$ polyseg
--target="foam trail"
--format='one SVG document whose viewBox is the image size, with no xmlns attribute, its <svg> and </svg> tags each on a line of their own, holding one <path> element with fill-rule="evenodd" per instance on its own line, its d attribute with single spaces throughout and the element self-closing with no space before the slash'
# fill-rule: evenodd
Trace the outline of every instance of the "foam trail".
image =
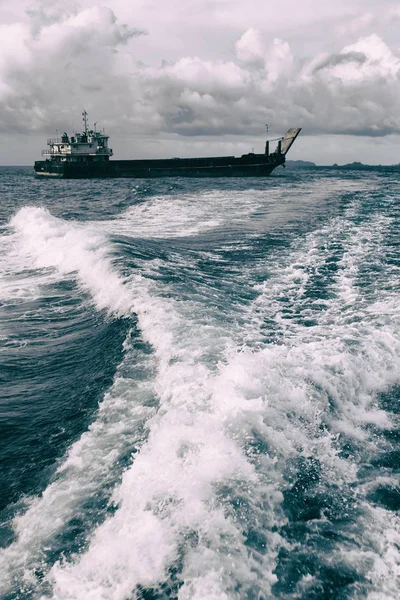
<svg viewBox="0 0 400 600">
<path fill-rule="evenodd" d="M 363 226 L 353 224 L 347 220 L 340 220 L 318 232 L 309 235 L 309 246 L 313 251 L 299 254 L 293 265 L 288 265 L 282 278 L 281 274 L 264 286 L 262 294 L 256 301 L 255 321 L 258 325 L 253 339 L 259 338 L 263 319 L 278 322 L 289 345 L 279 350 L 285 361 L 278 361 L 279 377 L 293 382 L 293 386 L 302 380 L 309 389 L 304 397 L 317 400 L 318 411 L 324 415 L 321 424 L 328 425 L 333 436 L 332 455 L 341 437 L 362 441 L 364 453 L 374 455 L 376 451 L 375 435 L 368 429 L 372 426 L 377 430 L 392 430 L 397 420 L 377 407 L 376 394 L 399 382 L 400 354 L 400 340 L 396 323 L 400 317 L 398 298 L 393 289 L 385 290 L 392 278 L 382 271 L 380 246 L 391 225 L 391 220 L 379 215 Z M 352 567 L 362 573 L 368 563 L 372 565 L 369 575 L 375 590 L 384 590 L 388 598 L 395 598 L 399 571 L 400 556 L 398 550 L 400 522 L 397 516 L 392 516 L 385 522 L 380 509 L 365 501 L 361 505 L 365 515 L 359 519 L 357 535 L 361 549 L 348 560 Z M 339 268 L 330 290 L 332 297 L 317 305 L 311 303 L 305 292 L 310 280 L 320 269 L 333 235 L 346 241 L 346 250 L 338 264 Z M 331 473 L 332 480 L 357 484 L 358 466 L 348 461 L 339 461 L 348 474 Z M 371 289 L 359 286 L 360 279 L 370 272 L 379 272 L 382 285 Z M 313 411 L 309 405 L 306 413 L 295 419 L 297 443 L 300 429 L 298 424 L 307 422 Z M 291 318 L 285 313 L 280 298 L 286 298 L 291 295 Z M 260 430 L 269 445 L 271 436 L 264 425 Z M 304 322 L 313 317 L 316 321 L 311 331 Z M 283 424 L 280 418 L 273 428 L 274 433 Z M 299 410 L 297 406 L 289 406 L 289 414 Z M 286 442 L 282 447 L 295 448 Z M 313 438 L 318 440 L 318 427 Z M 255 378 L 260 376 L 258 366 Z M 268 347 L 260 353 L 268 352 Z M 323 455 L 326 462 L 327 451 Z M 380 269 L 375 268 L 378 261 Z"/>
<path fill-rule="evenodd" d="M 55 269 L 58 275 L 64 277 L 68 275 L 77 279 L 82 288 L 91 294 L 96 306 L 100 311 L 104 309 L 117 315 L 129 314 L 132 303 L 132 298 L 121 279 L 113 270 L 108 254 L 110 250 L 107 238 L 99 232 L 77 222 L 70 223 L 52 216 L 46 209 L 40 208 L 25 207 L 20 210 L 11 221 L 10 225 L 15 231 L 14 246 L 22 267 L 42 269 Z"/>
<path fill-rule="evenodd" d="M 13 524 L 16 540 L 7 548 L 0 551 L 0 592 L 5 593 L 12 584 L 13 580 L 17 580 L 28 589 L 36 585 L 36 578 L 32 572 L 39 567 L 46 572 L 46 553 L 44 549 L 72 518 L 81 514 L 81 506 L 89 499 L 95 497 L 110 484 L 115 483 L 115 478 L 119 471 L 118 462 L 127 449 L 138 448 L 147 435 L 143 425 L 156 409 L 150 374 L 152 364 L 132 352 L 128 335 L 125 345 L 126 356 L 118 368 L 113 384 L 101 403 L 96 418 L 79 440 L 71 446 L 65 459 L 60 464 L 52 481 L 40 496 L 32 499 L 26 512 L 14 518 Z M 135 381 L 136 370 L 141 372 L 141 378 Z M 131 360 L 136 362 L 134 369 L 128 365 Z M 150 368 L 149 379 L 142 376 Z"/>
<path fill-rule="evenodd" d="M 130 333 L 125 342 L 125 358 L 117 370 L 114 382 L 100 406 L 96 419 L 78 442 L 71 447 L 65 461 L 59 467 L 53 480 L 40 497 L 33 498 L 25 514 L 17 516 L 13 523 L 16 541 L 0 552 L 0 591 L 5 593 L 18 577 L 28 586 L 34 586 L 36 579 L 32 574 L 35 565 L 41 564 L 46 569 L 44 547 L 65 525 L 87 498 L 95 496 L 108 480 L 113 481 L 115 469 L 122 454 L 129 448 L 134 449 L 145 437 L 144 422 L 155 410 L 152 376 L 151 357 L 138 356 L 130 345 Z M 113 268 L 109 258 L 110 246 L 104 236 L 80 224 L 65 222 L 52 216 L 44 209 L 22 208 L 10 222 L 14 232 L 7 237 L 8 260 L 14 269 L 38 269 L 30 277 L 18 282 L 17 293 L 26 297 L 22 286 L 34 283 L 39 286 L 67 276 L 76 280 L 80 287 L 90 294 L 97 308 L 119 316 L 131 313 L 135 300 L 133 286 L 129 289 Z M 135 281 L 139 298 L 142 282 L 139 276 Z M 138 370 L 142 375 L 135 381 Z M 136 304 L 140 307 L 140 299 L 136 299 Z"/>
<path fill-rule="evenodd" d="M 165 353 L 156 383 L 160 404 L 159 412 L 148 424 L 150 431 L 149 439 L 130 469 L 124 474 L 122 483 L 113 500 L 120 505 L 116 515 L 96 530 L 88 551 L 77 565 L 61 569 L 56 566 L 51 574 L 55 582 L 55 597 L 62 598 L 86 596 L 93 599 L 101 594 L 108 598 L 123 598 L 138 585 L 151 586 L 166 578 L 169 565 L 178 557 L 180 544 L 194 532 L 205 539 L 210 536 L 217 541 L 220 536 L 238 537 L 238 532 L 219 507 L 212 507 L 213 484 L 225 479 L 240 480 L 249 485 L 254 479 L 253 469 L 226 433 L 220 415 L 214 414 L 210 406 L 211 399 L 210 374 L 202 365 L 178 362 L 174 368 L 168 365 Z M 239 553 L 233 560 L 238 567 L 245 557 Z M 107 591 L 107 581 L 113 581 L 113 587 Z M 213 549 L 212 554 L 215 560 L 219 556 Z M 220 568 L 225 564 L 222 556 Z M 240 570 L 246 571 L 244 562 Z"/>
<path fill-rule="evenodd" d="M 116 234 L 122 234 L 130 237 L 166 239 L 200 235 L 218 228 L 219 231 L 229 230 L 236 231 L 240 229 L 248 234 L 252 231 L 258 232 L 262 229 L 274 227 L 284 224 L 293 216 L 292 201 L 315 205 L 318 209 L 332 195 L 354 190 L 368 189 L 372 186 L 367 183 L 344 181 L 330 181 L 329 193 L 323 183 L 313 182 L 312 195 L 308 184 L 298 183 L 285 190 L 285 202 L 282 202 L 282 190 L 270 180 L 267 194 L 264 186 L 252 188 L 222 190 L 218 188 L 206 190 L 197 188 L 195 192 L 185 192 L 149 197 L 145 202 L 134 204 L 119 216 L 111 221 L 96 221 L 90 225 L 101 231 L 112 231 Z"/>
<path fill-rule="evenodd" d="M 353 338 L 359 342 L 355 352 L 344 335 L 349 326 L 349 314 L 335 326 L 337 317 L 349 304 L 350 292 L 356 285 L 357 264 L 363 259 L 365 249 L 373 240 L 341 221 L 306 239 L 305 246 L 290 256 L 289 263 L 297 263 L 314 248 L 315 265 L 323 265 L 325 253 L 319 253 L 317 236 L 344 234 L 350 252 L 341 261 L 333 298 L 328 299 L 313 332 L 295 322 L 288 327 L 287 343 L 265 347 L 256 352 L 247 349 L 227 356 L 217 375 L 200 361 L 190 321 L 180 321 L 178 306 L 171 301 L 152 298 L 140 323 L 144 335 L 154 346 L 159 362 L 155 386 L 160 400 L 160 410 L 148 423 L 151 434 L 114 495 L 118 511 L 93 533 L 87 552 L 68 563 L 56 563 L 49 574 L 55 600 L 102 597 L 108 600 L 122 600 L 135 593 L 137 586 L 157 588 L 163 581 L 169 581 L 167 573 L 172 564 L 181 562 L 182 585 L 177 593 L 181 600 L 192 598 L 237 598 L 251 590 L 269 594 L 277 577 L 273 573 L 279 548 L 288 544 L 275 529 L 287 521 L 280 506 L 285 485 L 282 474 L 289 458 L 317 456 L 324 467 L 324 482 L 335 481 L 344 488 L 356 484 L 358 465 L 339 457 L 338 434 L 343 434 L 345 427 L 372 449 L 374 442 L 365 425 L 372 421 L 383 430 L 392 426 L 388 416 L 376 408 L 376 393 L 397 380 L 400 364 L 400 341 L 394 329 L 395 316 L 389 309 L 384 315 L 384 328 L 371 319 L 357 324 L 356 309 L 353 314 Z M 248 551 L 242 529 L 250 520 L 267 532 L 265 552 Z M 361 573 L 369 541 L 367 518 L 360 517 L 358 542 L 363 548 L 358 557 L 348 556 Z M 391 598 L 392 562 L 382 559 L 380 566 L 390 580 L 385 585 L 387 596 Z M 256 432 L 267 448 L 264 456 L 255 453 L 251 441 Z M 386 535 L 385 523 L 378 520 L 373 524 L 373 536 Z M 163 302 L 172 318 L 163 323 L 157 316 Z M 235 499 L 244 495 L 247 499 L 247 512 L 241 514 Z M 387 553 L 396 553 L 396 536 L 392 536 Z M 266 301 L 265 294 L 257 303 L 258 319 Z M 365 243 L 357 254 L 353 252 L 361 234 Z M 301 298 L 301 310 L 310 310 Z M 218 494 L 218 489 L 225 489 L 225 497 Z M 373 555 L 377 565 L 379 554 L 377 550 Z"/>
<path fill-rule="evenodd" d="M 253 425 L 259 423 L 261 415 L 268 415 L 270 424 L 267 430 L 271 443 L 276 446 L 276 432 L 281 430 L 278 440 L 286 442 L 279 454 L 286 460 L 288 456 L 297 454 L 299 445 L 305 445 L 308 451 L 325 448 L 325 460 L 332 474 L 340 473 L 341 478 L 354 479 L 355 471 L 346 461 L 339 460 L 331 435 L 315 436 L 321 424 L 321 411 L 314 408 L 314 398 L 307 383 L 297 384 L 305 379 L 304 360 L 309 358 L 301 346 L 297 351 L 283 346 L 281 352 L 269 349 L 257 354 L 245 353 L 232 358 L 217 380 L 205 366 L 196 361 L 194 347 L 188 356 L 190 345 L 186 338 L 185 353 L 181 351 L 182 341 L 188 334 L 176 313 L 170 323 L 169 336 L 156 317 L 160 301 L 154 298 L 148 304 L 145 318 L 141 322 L 144 334 L 154 346 L 160 362 L 156 383 L 160 404 L 160 411 L 149 424 L 151 432 L 148 440 L 131 468 L 125 475 L 115 498 L 120 507 L 114 517 L 108 520 L 94 533 L 88 552 L 76 563 L 54 566 L 51 575 L 55 598 L 96 597 L 100 594 L 115 600 L 126 597 L 137 585 L 156 586 L 165 578 L 169 565 L 178 558 L 181 546 L 187 544 L 183 572 L 185 584 L 180 591 L 180 597 L 195 597 L 207 594 L 211 597 L 235 597 L 230 582 L 234 572 L 240 573 L 241 583 L 250 586 L 255 568 L 241 541 L 241 534 L 233 519 L 215 499 L 215 484 L 231 481 L 234 487 L 266 490 L 241 450 L 244 439 L 237 432 L 232 440 L 232 429 L 240 431 L 246 421 Z M 272 515 L 282 497 L 273 485 L 269 493 Z M 270 399 L 276 397 L 282 405 L 282 396 L 288 398 L 286 404 L 270 411 L 268 406 Z M 268 586 L 275 581 L 270 568 L 264 570 L 264 583 Z M 330 370 L 329 360 L 331 347 L 326 349 L 320 365 Z M 220 542 L 224 538 L 229 541 L 230 552 L 228 559 Z M 188 541 L 194 533 L 198 540 L 192 551 L 187 549 Z M 282 367 L 288 383 L 282 395 Z M 344 364 L 348 358 L 339 344 L 337 354 L 343 354 Z M 363 364 L 354 366 L 354 380 Z M 277 381 L 269 382 L 273 371 L 278 373 Z M 284 414 L 291 415 L 283 427 L 281 421 Z M 103 553 L 104 546 L 111 549 L 106 558 Z M 148 536 L 148 526 L 154 533 L 154 539 Z M 174 338 L 173 331 L 179 331 L 179 338 Z M 269 560 L 277 549 L 272 548 Z M 107 587 L 111 580 L 114 584 L 112 588 Z M 306 424 L 299 428 L 299 422 Z"/>
<path fill-rule="evenodd" d="M 26 261 L 20 255 L 15 233 L 10 233 L 8 227 L 6 232 L 0 236 L 0 297 L 3 302 L 9 303 L 22 301 L 38 297 L 40 297 L 40 287 L 57 280 L 57 277 L 53 277 L 50 273 L 32 269 L 32 265 L 28 266 Z"/>
<path fill-rule="evenodd" d="M 21 578 L 25 589 L 34 588 L 37 583 L 34 571 L 38 566 L 46 572 L 44 547 L 66 524 L 88 497 L 92 497 L 111 479 L 119 458 L 127 447 L 135 448 L 141 444 L 145 436 L 143 429 L 144 422 L 155 412 L 154 392 L 151 380 L 152 371 L 149 365 L 137 364 L 135 368 L 142 372 L 147 369 L 150 379 L 137 383 L 121 374 L 128 370 L 132 360 L 136 364 L 137 358 L 126 340 L 126 357 L 117 372 L 114 383 L 101 404 L 96 419 L 79 441 L 72 446 L 65 460 L 60 466 L 54 479 L 41 496 L 34 499 L 25 514 L 16 517 L 13 524 L 17 540 L 0 553 L 0 568 L 3 575 L 0 589 L 6 592 L 15 579 Z M 138 316 L 141 329 L 146 332 L 145 339 L 154 345 L 159 359 L 170 360 L 170 351 L 173 346 L 171 326 L 179 330 L 181 321 L 169 303 L 153 298 L 147 289 L 148 283 L 139 276 L 133 276 L 129 282 L 121 280 L 113 268 L 107 254 L 110 250 L 105 238 L 89 228 L 57 219 L 42 209 L 22 209 L 11 222 L 16 231 L 13 241 L 15 257 L 26 266 L 52 270 L 59 277 L 67 276 L 76 279 L 80 286 L 92 295 L 97 307 L 117 314 L 135 312 Z"/>
<path fill-rule="evenodd" d="M 157 367 L 154 389 L 160 401 L 158 413 L 148 414 L 149 435 L 131 467 L 124 473 L 121 484 L 113 493 L 117 511 L 93 532 L 86 552 L 54 565 L 48 577 L 56 600 L 102 597 L 106 600 L 121 600 L 135 594 L 139 586 L 158 588 L 162 583 L 173 586 L 168 569 L 177 564 L 182 584 L 178 592 L 180 600 L 192 598 L 238 599 L 248 592 L 271 593 L 279 548 L 292 548 L 280 531 L 287 520 L 281 508 L 285 486 L 284 471 L 291 457 L 318 456 L 324 468 L 324 476 L 344 486 L 356 484 L 358 464 L 338 457 L 340 436 L 346 427 L 372 451 L 374 442 L 366 426 L 372 417 L 382 429 L 392 426 L 388 416 L 375 409 L 375 394 L 397 379 L 400 351 L 397 329 L 398 305 L 388 291 L 379 296 L 381 321 L 377 322 L 376 294 L 371 296 L 363 307 L 357 294 L 358 268 L 373 241 L 351 224 L 351 214 L 306 238 L 294 251 L 278 260 L 274 278 L 268 284 L 275 290 L 271 299 L 267 285 L 253 305 L 242 333 L 255 348 L 264 317 L 278 318 L 281 328 L 280 345 L 259 346 L 258 351 L 236 345 L 215 370 L 203 358 L 212 355 L 216 336 L 224 335 L 222 346 L 240 336 L 235 326 L 222 326 L 212 318 L 202 326 L 195 302 L 190 307 L 167 297 L 162 299 L 163 287 L 134 278 L 123 283 L 130 296 L 129 306 L 136 311 L 143 336 L 154 347 Z M 304 277 L 302 290 L 311 282 L 315 272 L 324 265 L 328 252 L 325 236 L 343 237 L 349 253 L 344 254 L 323 311 L 317 310 L 303 292 L 297 293 L 290 265 L 301 265 L 307 256 L 313 256 L 308 270 L 297 269 Z M 368 544 L 373 548 L 372 557 L 381 570 L 385 592 L 390 599 L 396 555 L 396 535 L 388 536 L 380 551 L 376 539 L 385 538 L 389 525 L 383 518 L 369 521 L 359 519 L 359 557 L 350 556 L 361 571 Z M 249 524 L 257 531 L 266 532 L 263 553 L 246 545 Z M 273 300 L 281 294 L 291 293 L 292 320 L 279 319 L 281 304 Z M 97 295 L 97 286 L 86 286 L 86 272 L 74 270 L 83 287 Z M 75 455 L 72 447 L 67 472 L 81 465 L 78 450 Z M 305 315 L 312 315 L 316 322 L 312 330 L 301 322 Z M 257 451 L 254 438 L 262 439 L 264 451 Z M 354 253 L 361 232 L 364 240 L 359 252 Z M 370 318 L 356 322 L 363 309 Z M 357 352 L 352 349 L 350 341 L 357 341 Z M 45 509 L 38 517 L 44 520 L 48 517 Z M 351 340 L 347 334 L 353 326 Z"/>
</svg>

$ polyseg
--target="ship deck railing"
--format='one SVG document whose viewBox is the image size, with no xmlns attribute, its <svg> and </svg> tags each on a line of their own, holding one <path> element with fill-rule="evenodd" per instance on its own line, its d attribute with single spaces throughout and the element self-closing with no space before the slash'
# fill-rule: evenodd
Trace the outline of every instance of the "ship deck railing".
<svg viewBox="0 0 400 600">
<path fill-rule="evenodd" d="M 70 139 L 69 137 L 68 140 L 69 140 L 67 143 L 64 138 L 60 138 L 56 137 L 58 138 L 49 138 L 47 139 L 47 143 L 48 145 L 53 144 L 63 144 L 70 143 Z"/>
<path fill-rule="evenodd" d="M 99 148 L 94 152 L 89 152 L 85 153 L 75 152 L 69 150 L 65 151 L 45 149 L 41 151 L 41 156 L 74 156 L 97 155 L 106 155 L 113 156 L 109 148 Z"/>
<path fill-rule="evenodd" d="M 41 155 L 44 156 L 56 155 L 59 156 L 64 156 L 68 153 L 65 152 L 53 150 L 45 149 L 41 151 Z"/>
</svg>

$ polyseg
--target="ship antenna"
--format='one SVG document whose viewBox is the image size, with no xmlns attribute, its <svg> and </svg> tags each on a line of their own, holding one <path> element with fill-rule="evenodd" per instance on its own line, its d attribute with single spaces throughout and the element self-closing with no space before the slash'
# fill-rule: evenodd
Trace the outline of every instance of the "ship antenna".
<svg viewBox="0 0 400 600">
<path fill-rule="evenodd" d="M 87 118 L 88 114 L 86 110 L 84 108 L 84 111 L 82 112 L 84 127 L 84 133 L 87 134 L 88 130 Z"/>
</svg>

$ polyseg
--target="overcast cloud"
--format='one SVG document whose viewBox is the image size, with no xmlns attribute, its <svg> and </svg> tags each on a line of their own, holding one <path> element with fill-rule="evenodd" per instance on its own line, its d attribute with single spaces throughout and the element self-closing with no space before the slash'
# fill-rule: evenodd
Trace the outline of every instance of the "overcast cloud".
<svg viewBox="0 0 400 600">
<path fill-rule="evenodd" d="M 184 4 L 175 0 L 139 1 L 106 0 L 104 5 L 96 2 L 53 0 L 29 3 L 17 0 L 13 3 L 0 1 L 0 133 L 2 137 L 0 160 L 2 164 L 30 163 L 38 156 L 46 138 L 57 130 L 79 128 L 83 105 L 89 112 L 91 118 L 107 128 L 117 157 L 160 156 L 247 152 L 255 144 L 260 151 L 266 122 L 272 134 L 280 134 L 289 126 L 301 126 L 304 130 L 290 156 L 325 163 L 358 160 L 375 163 L 400 162 L 400 152 L 396 152 L 400 131 L 400 54 L 395 39 L 395 28 L 400 24 L 400 6 L 380 0 L 326 3 L 306 0 L 300 4 L 291 0 L 281 2 L 221 0 L 189 0 Z"/>
</svg>

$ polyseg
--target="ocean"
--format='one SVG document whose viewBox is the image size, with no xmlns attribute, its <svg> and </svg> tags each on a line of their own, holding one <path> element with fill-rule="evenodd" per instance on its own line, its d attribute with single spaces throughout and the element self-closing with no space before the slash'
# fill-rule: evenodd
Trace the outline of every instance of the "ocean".
<svg viewBox="0 0 400 600">
<path fill-rule="evenodd" d="M 0 600 L 349 600 L 397 600 L 400 587 L 400 445 L 399 412 L 400 384 L 400 181 L 398 173 L 383 170 L 281 169 L 268 179 L 36 180 L 31 168 L 0 168 L 0 400 Z"/>
</svg>

